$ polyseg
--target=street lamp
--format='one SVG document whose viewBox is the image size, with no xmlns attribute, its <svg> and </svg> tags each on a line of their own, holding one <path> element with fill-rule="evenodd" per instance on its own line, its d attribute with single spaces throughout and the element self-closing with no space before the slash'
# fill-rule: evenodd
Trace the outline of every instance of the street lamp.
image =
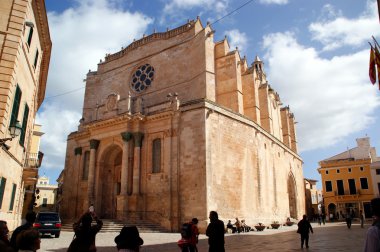
<svg viewBox="0 0 380 252">
<path fill-rule="evenodd" d="M 7 138 L 4 138 L 0 139 L 0 145 L 5 145 L 5 142 L 9 140 L 12 141 L 12 139 L 20 135 L 21 133 L 22 127 L 18 120 L 14 125 L 11 125 L 9 129 L 11 137 Z"/>
</svg>

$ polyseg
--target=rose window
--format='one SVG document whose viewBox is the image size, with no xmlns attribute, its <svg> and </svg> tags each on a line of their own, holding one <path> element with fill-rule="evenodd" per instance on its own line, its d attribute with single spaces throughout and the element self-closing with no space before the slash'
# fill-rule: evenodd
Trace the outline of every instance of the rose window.
<svg viewBox="0 0 380 252">
<path fill-rule="evenodd" d="M 154 69 L 151 65 L 147 64 L 140 66 L 135 72 L 132 77 L 131 84 L 132 89 L 137 92 L 141 92 L 146 89 L 152 84 L 154 76 Z"/>
</svg>

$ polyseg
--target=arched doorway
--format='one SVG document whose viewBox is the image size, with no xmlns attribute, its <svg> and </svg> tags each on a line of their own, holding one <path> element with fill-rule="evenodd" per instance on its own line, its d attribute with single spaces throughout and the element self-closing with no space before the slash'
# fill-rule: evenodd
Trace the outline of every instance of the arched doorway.
<svg viewBox="0 0 380 252">
<path fill-rule="evenodd" d="M 122 150 L 118 145 L 112 145 L 106 150 L 102 156 L 101 161 L 99 176 L 99 184 L 100 188 L 99 192 L 100 206 L 100 217 L 106 219 L 112 219 L 116 218 L 117 200 L 117 196 L 120 194 L 121 176 Z"/>
<path fill-rule="evenodd" d="M 296 192 L 296 185 L 294 177 L 292 173 L 290 173 L 288 177 L 287 186 L 288 191 L 289 209 L 289 213 L 291 218 L 297 218 L 297 211 Z"/>
<path fill-rule="evenodd" d="M 330 203 L 328 206 L 328 212 L 329 216 L 328 216 L 330 220 L 334 219 L 334 218 L 336 215 L 336 205 L 334 203 Z"/>
</svg>

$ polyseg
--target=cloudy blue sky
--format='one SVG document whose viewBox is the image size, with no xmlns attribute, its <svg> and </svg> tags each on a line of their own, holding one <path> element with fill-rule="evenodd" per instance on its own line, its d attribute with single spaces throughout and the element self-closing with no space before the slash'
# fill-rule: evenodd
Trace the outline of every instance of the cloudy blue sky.
<svg viewBox="0 0 380 252">
<path fill-rule="evenodd" d="M 89 69 L 96 70 L 97 64 L 108 53 L 114 53 L 127 46 L 134 40 L 150 34 L 155 30 L 161 32 L 182 25 L 189 19 L 194 19 L 199 16 L 204 25 L 209 21 L 215 31 L 215 42 L 227 36 L 232 48 L 238 47 L 242 56 L 246 55 L 251 64 L 257 54 L 265 63 L 265 68 L 270 85 L 278 92 L 284 105 L 289 105 L 297 120 L 298 147 L 304 162 L 304 177 L 320 180 L 320 176 L 317 171 L 319 161 L 356 146 L 355 138 L 367 136 L 371 138 L 371 144 L 380 151 L 380 91 L 370 83 L 368 76 L 369 48 L 367 41 L 371 41 L 372 34 L 380 40 L 380 24 L 375 0 L 337 0 L 333 1 L 277 0 L 123 0 L 45 0 L 46 4 L 53 47 L 45 101 L 38 114 L 36 123 L 42 124 L 43 136 L 40 150 L 46 154 L 39 174 L 49 176 L 54 183 L 64 166 L 67 134 L 77 129 L 82 110 L 85 83 L 83 81 Z"/>
</svg>

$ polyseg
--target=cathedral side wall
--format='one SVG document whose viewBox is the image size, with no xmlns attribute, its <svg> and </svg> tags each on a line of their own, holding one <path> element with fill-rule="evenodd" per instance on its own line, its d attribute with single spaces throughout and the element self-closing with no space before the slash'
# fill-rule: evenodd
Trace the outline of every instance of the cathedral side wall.
<svg viewBox="0 0 380 252">
<path fill-rule="evenodd" d="M 239 120 L 239 115 L 234 118 L 215 112 L 210 114 L 207 120 L 207 178 L 207 201 L 208 211 L 214 210 L 218 211 L 220 218 L 225 221 L 236 218 L 245 219 L 249 225 L 254 225 L 259 222 L 269 224 L 275 221 L 284 222 L 289 215 L 288 177 L 291 173 L 295 178 L 296 204 L 298 219 L 304 212 L 304 196 L 302 166 L 301 160 L 284 148 L 261 130 Z"/>
</svg>

